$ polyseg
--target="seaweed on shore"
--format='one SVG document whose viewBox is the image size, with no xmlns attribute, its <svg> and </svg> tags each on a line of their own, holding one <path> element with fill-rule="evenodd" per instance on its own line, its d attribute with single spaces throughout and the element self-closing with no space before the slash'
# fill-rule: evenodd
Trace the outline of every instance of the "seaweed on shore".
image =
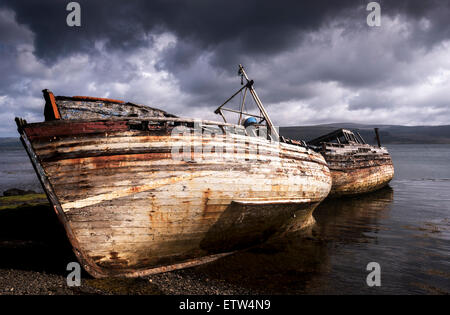
<svg viewBox="0 0 450 315">
<path fill-rule="evenodd" d="M 16 209 L 26 207 L 44 205 L 48 205 L 48 201 L 46 195 L 44 194 L 32 193 L 34 194 L 29 194 L 9 196 L 0 196 L 0 210 L 12 209 Z"/>
</svg>

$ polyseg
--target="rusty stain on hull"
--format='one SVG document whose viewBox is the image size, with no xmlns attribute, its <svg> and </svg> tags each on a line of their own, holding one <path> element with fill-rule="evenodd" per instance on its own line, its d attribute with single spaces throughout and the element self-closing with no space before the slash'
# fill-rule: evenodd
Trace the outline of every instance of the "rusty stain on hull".
<svg viewBox="0 0 450 315">
<path fill-rule="evenodd" d="M 233 135 L 235 142 L 223 155 L 224 160 L 216 160 L 211 152 L 200 152 L 200 158 L 186 161 L 173 158 L 170 148 L 175 144 L 179 146 L 191 146 L 192 151 L 189 155 L 195 156 L 197 147 L 222 141 L 220 137 L 206 133 L 199 136 L 193 132 L 187 135 L 172 135 L 171 132 L 176 125 L 192 126 L 192 121 L 169 117 L 141 118 L 131 119 L 118 117 L 114 120 L 58 120 L 29 124 L 20 119 L 16 119 L 22 140 L 49 199 L 66 230 L 75 252 L 83 267 L 94 277 L 119 276 L 137 276 L 194 265 L 258 243 L 275 234 L 303 228 L 313 223 L 312 211 L 328 194 L 331 188 L 331 173 L 323 157 L 307 147 L 283 143 L 276 143 L 256 137 Z M 255 155 L 251 147 L 263 146 L 264 150 Z M 279 155 L 270 154 L 279 149 Z M 229 142 L 222 142 L 227 149 Z"/>
</svg>

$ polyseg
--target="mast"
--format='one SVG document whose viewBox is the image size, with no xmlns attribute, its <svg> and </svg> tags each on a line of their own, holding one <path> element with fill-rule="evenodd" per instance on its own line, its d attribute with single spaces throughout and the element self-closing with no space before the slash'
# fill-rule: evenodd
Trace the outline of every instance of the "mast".
<svg viewBox="0 0 450 315">
<path fill-rule="evenodd" d="M 226 123 L 225 118 L 222 112 L 223 110 L 232 112 L 239 113 L 239 119 L 238 124 L 241 124 L 242 115 L 244 115 L 256 117 L 266 121 L 267 126 L 269 127 L 273 136 L 277 139 L 279 139 L 279 135 L 268 114 L 253 86 L 254 81 L 249 79 L 245 71 L 243 66 L 239 63 L 239 70 L 238 74 L 248 82 L 214 111 L 216 114 L 220 114 Z M 260 116 L 244 112 L 245 97 L 248 89 L 249 90 L 262 116 Z M 240 111 L 222 107 L 227 103 L 245 88 L 243 100 L 241 106 Z"/>
</svg>

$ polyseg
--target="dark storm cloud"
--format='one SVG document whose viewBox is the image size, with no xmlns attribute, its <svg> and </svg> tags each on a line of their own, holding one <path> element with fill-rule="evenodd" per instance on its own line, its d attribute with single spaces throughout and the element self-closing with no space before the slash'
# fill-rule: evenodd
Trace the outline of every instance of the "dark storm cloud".
<svg viewBox="0 0 450 315">
<path fill-rule="evenodd" d="M 65 20 L 68 13 L 65 9 L 68 1 L 54 0 L 33 1 L 17 0 L 6 0 L 3 5 L 15 10 L 18 22 L 28 26 L 35 35 L 35 54 L 49 64 L 56 61 L 59 57 L 78 52 L 95 53 L 95 41 L 105 40 L 108 48 L 129 51 L 148 44 L 151 39 L 146 34 L 157 34 L 168 30 L 178 38 L 176 45 L 168 49 L 157 65 L 161 68 L 181 76 L 204 52 L 211 52 L 209 62 L 219 71 L 225 70 L 230 75 L 234 73 L 236 64 L 263 61 L 281 52 L 288 51 L 305 40 L 304 34 L 337 20 L 341 22 L 350 34 L 369 31 L 365 21 L 367 0 L 316 1 L 265 1 L 257 0 L 235 1 L 209 1 L 142 0 L 128 1 L 117 0 L 105 1 L 79 0 L 82 10 L 82 27 L 66 27 Z M 404 0 L 400 1 L 380 1 L 383 15 L 394 16 L 400 14 L 416 20 L 427 17 L 431 23 L 429 29 L 422 30 L 413 25 L 414 39 L 410 44 L 431 46 L 450 35 L 448 19 L 449 9 L 447 1 Z M 329 57 L 330 65 L 308 72 L 309 64 L 307 60 L 299 60 L 297 65 L 307 69 L 303 72 L 309 77 L 301 78 L 295 77 L 292 84 L 297 85 L 303 80 L 335 80 L 350 86 L 369 84 L 386 79 L 389 72 L 371 71 L 380 67 L 374 59 L 372 52 L 366 50 L 359 56 L 362 64 L 364 57 L 368 69 L 353 62 L 354 71 L 348 71 L 348 60 L 335 60 Z M 201 80 L 194 84 L 180 80 L 182 90 L 196 93 L 208 91 L 215 86 Z M 396 47 L 394 59 L 405 62 L 409 57 L 410 47 Z"/>
<path fill-rule="evenodd" d="M 142 34 L 146 32 L 155 32 L 166 30 L 173 32 L 180 38 L 194 41 L 203 49 L 216 46 L 223 42 L 239 38 L 241 42 L 241 51 L 258 54 L 262 51 L 269 53 L 280 51 L 292 45 L 294 41 L 291 35 L 295 35 L 299 29 L 310 30 L 319 26 L 326 18 L 331 17 L 350 7 L 356 9 L 361 6 L 361 1 L 291 1 L 285 2 L 248 0 L 244 1 L 177 1 L 171 0 L 149 1 L 95 1 L 79 0 L 82 10 L 82 28 L 65 27 L 67 1 L 55 0 L 32 1 L 16 0 L 5 0 L 3 5 L 12 9 L 16 12 L 18 22 L 29 26 L 36 35 L 36 52 L 39 57 L 49 59 L 71 52 L 89 49 L 96 39 L 108 39 L 111 47 L 131 48 L 143 44 Z M 177 55 L 181 63 L 185 62 L 184 55 Z"/>
<path fill-rule="evenodd" d="M 446 41 L 450 38 L 450 1 L 420 0 L 380 1 L 383 26 L 372 28 L 366 25 L 368 0 L 312 1 L 276 1 L 246 0 L 237 1 L 113 0 L 80 0 L 82 27 L 67 27 L 66 22 L 68 0 L 1 0 L 0 5 L 0 71 L 7 74 L 0 82 L 0 114 L 8 113 L 7 121 L 25 109 L 28 114 L 41 117 L 40 89 L 51 88 L 60 94 L 78 94 L 108 96 L 161 106 L 178 114 L 194 115 L 209 112 L 239 87 L 236 65 L 241 63 L 246 66 L 265 104 L 276 109 L 273 114 L 281 123 L 324 122 L 328 120 L 369 119 L 371 112 L 377 111 L 377 117 L 403 123 L 418 122 L 424 117 L 433 124 L 448 120 L 439 111 L 447 106 L 450 95 L 444 87 L 449 74 L 438 69 L 449 69 Z M 426 85 L 426 80 L 434 81 L 432 89 Z M 16 106 L 18 98 L 26 106 Z M 389 113 L 395 107 L 397 114 Z"/>
<path fill-rule="evenodd" d="M 143 33 L 150 32 L 172 31 L 180 39 L 195 42 L 199 49 L 213 49 L 225 42 L 239 43 L 239 54 L 270 55 L 286 49 L 296 44 L 300 32 L 316 29 L 324 23 L 342 15 L 353 15 L 364 12 L 368 1 L 356 0 L 324 1 L 265 1 L 257 0 L 235 1 L 214 1 L 206 0 L 192 1 L 158 0 L 147 1 L 143 0 L 127 1 L 118 0 L 102 1 L 80 0 L 82 11 L 82 28 L 65 27 L 65 20 L 68 13 L 65 8 L 69 1 L 53 0 L 30 1 L 26 0 L 5 0 L 2 5 L 14 9 L 19 23 L 29 26 L 36 36 L 36 53 L 39 57 L 49 60 L 71 52 L 88 51 L 96 40 L 107 39 L 112 47 L 128 49 L 144 44 Z M 427 36 L 428 40 L 436 40 L 448 35 L 447 10 L 441 10 L 442 7 L 447 8 L 446 1 L 409 1 L 379 1 L 384 14 L 394 15 L 399 13 L 408 15 L 416 19 L 432 14 L 435 36 Z M 185 54 L 179 52 L 171 62 L 184 63 L 189 62 L 193 52 L 188 50 Z M 238 53 L 225 47 L 217 53 L 223 57 Z M 365 27 L 365 19 L 361 18 L 354 27 Z"/>
</svg>

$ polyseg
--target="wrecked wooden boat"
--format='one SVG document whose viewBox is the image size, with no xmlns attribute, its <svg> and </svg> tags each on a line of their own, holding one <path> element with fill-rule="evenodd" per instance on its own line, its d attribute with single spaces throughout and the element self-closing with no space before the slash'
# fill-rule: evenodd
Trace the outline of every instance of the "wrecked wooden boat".
<svg viewBox="0 0 450 315">
<path fill-rule="evenodd" d="M 45 122 L 31 123 L 15 118 L 21 139 L 50 202 L 63 225 L 76 255 L 84 269 L 94 277 L 120 276 L 135 277 L 197 265 L 261 242 L 276 234 L 303 228 L 313 222 L 312 211 L 328 194 L 331 188 L 331 175 L 324 158 L 302 143 L 279 143 L 271 126 L 267 136 L 256 136 L 241 125 L 179 118 L 156 109 L 138 108 L 148 113 L 134 112 L 136 106 L 113 100 L 83 97 L 57 97 L 45 90 Z M 103 104 L 101 113 L 95 106 L 96 102 Z M 258 135 L 264 130 L 261 126 L 255 128 Z M 247 88 L 253 91 L 252 81 L 248 81 Z"/>
<path fill-rule="evenodd" d="M 391 157 L 387 149 L 381 145 L 377 127 L 375 133 L 379 147 L 367 144 L 360 134 L 347 129 L 340 129 L 312 140 L 307 143 L 316 148 L 316 151 L 321 153 L 327 162 L 331 172 L 333 182 L 330 196 L 355 195 L 373 191 L 381 188 L 387 185 L 392 179 L 394 175 L 394 168 Z"/>
</svg>

